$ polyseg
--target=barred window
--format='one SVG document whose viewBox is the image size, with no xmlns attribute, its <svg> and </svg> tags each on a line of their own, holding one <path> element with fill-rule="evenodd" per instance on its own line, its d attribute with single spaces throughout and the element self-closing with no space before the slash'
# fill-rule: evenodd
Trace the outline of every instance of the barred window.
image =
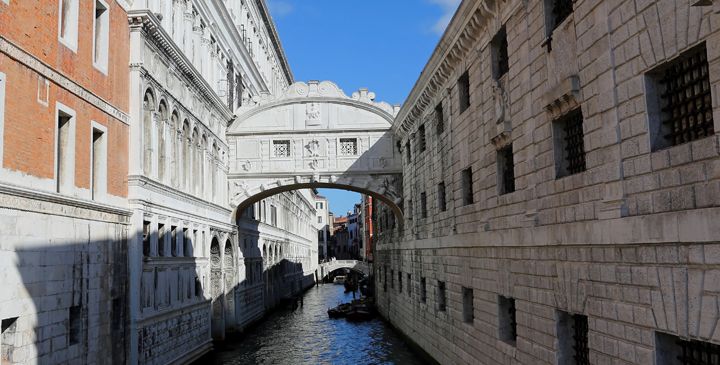
<svg viewBox="0 0 720 365">
<path fill-rule="evenodd" d="M 506 29 L 504 25 L 493 38 L 491 42 L 492 57 L 493 63 L 493 75 L 496 80 L 501 79 L 509 70 L 509 63 L 508 46 Z"/>
<path fill-rule="evenodd" d="M 586 163 L 584 147 L 583 117 L 581 108 L 572 111 L 558 119 L 553 124 L 555 147 L 556 175 L 558 178 L 582 172 L 586 170 Z"/>
<path fill-rule="evenodd" d="M 443 212 L 447 210 L 446 195 L 446 191 L 445 184 L 446 183 L 442 182 L 438 185 L 438 204 L 439 210 Z"/>
<path fill-rule="evenodd" d="M 502 296 L 498 296 L 499 310 L 499 337 L 501 340 L 514 346 L 516 344 L 517 336 L 517 327 L 516 316 L 515 299 Z"/>
<path fill-rule="evenodd" d="M 422 219 L 423 218 L 427 218 L 428 214 L 427 213 L 427 199 L 425 191 L 420 194 L 421 214 Z"/>
<path fill-rule="evenodd" d="M 497 160 L 499 183 L 499 194 L 501 195 L 511 193 L 515 191 L 514 161 L 512 146 L 511 144 L 498 150 L 498 156 Z"/>
<path fill-rule="evenodd" d="M 420 126 L 417 133 L 418 143 L 418 147 L 420 152 L 424 152 L 426 149 L 426 142 L 425 127 L 424 125 L 420 125 Z"/>
<path fill-rule="evenodd" d="M 466 323 L 472 323 L 474 320 L 474 298 L 473 289 L 471 288 L 462 287 L 463 309 L 463 321 Z"/>
<path fill-rule="evenodd" d="M 470 84 L 468 70 L 458 79 L 457 86 L 458 84 L 459 102 L 459 106 L 461 114 L 470 107 Z"/>
<path fill-rule="evenodd" d="M 426 303 L 426 279 L 425 277 L 421 277 L 420 284 L 420 300 L 422 303 Z"/>
<path fill-rule="evenodd" d="M 661 365 L 715 365 L 720 364 L 720 345 L 703 341 L 682 339 L 678 337 L 658 332 L 656 335 L 656 364 Z"/>
<path fill-rule="evenodd" d="M 446 311 L 446 302 L 447 298 L 446 291 L 446 287 L 445 282 L 442 281 L 438 281 L 437 299 L 438 311 L 442 312 Z"/>
<path fill-rule="evenodd" d="M 409 163 L 412 161 L 412 157 L 411 148 L 409 140 L 405 143 L 406 155 L 408 163 Z"/>
<path fill-rule="evenodd" d="M 562 311 L 558 311 L 558 322 L 557 327 L 559 344 L 558 363 L 567 364 L 589 365 L 588 328 L 588 316 L 577 314 L 572 314 Z"/>
<path fill-rule="evenodd" d="M 549 14 L 548 21 L 548 28 L 551 32 L 555 29 L 566 19 L 572 14 L 573 10 L 573 6 L 574 0 L 546 0 L 546 8 Z"/>
<path fill-rule="evenodd" d="M 708 68 L 706 45 L 704 43 L 683 53 L 675 59 L 650 72 L 648 111 L 650 115 L 651 125 L 651 144 L 653 150 L 674 146 L 700 139 L 714 134 L 714 130 L 712 110 L 712 99 Z"/>
<path fill-rule="evenodd" d="M 274 157 L 290 157 L 290 141 L 288 140 L 275 140 L 277 141 L 273 141 L 273 153 Z"/>
<path fill-rule="evenodd" d="M 341 138 L 340 141 L 340 154 L 345 156 L 350 155 L 357 155 L 357 138 Z"/>
<path fill-rule="evenodd" d="M 436 120 L 436 133 L 437 135 L 441 135 L 444 131 L 444 119 L 443 108 L 442 103 L 440 103 L 436 106 L 435 110 Z"/>
<path fill-rule="evenodd" d="M 461 184 L 463 195 L 463 204 L 466 205 L 473 204 L 474 200 L 472 183 L 473 183 L 472 178 L 472 168 L 468 168 L 462 171 L 462 176 Z"/>
</svg>

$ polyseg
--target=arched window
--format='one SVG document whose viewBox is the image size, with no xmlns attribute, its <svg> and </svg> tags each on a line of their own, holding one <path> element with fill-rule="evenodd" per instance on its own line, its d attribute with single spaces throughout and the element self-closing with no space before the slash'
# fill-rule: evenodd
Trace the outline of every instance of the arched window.
<svg viewBox="0 0 720 365">
<path fill-rule="evenodd" d="M 151 89 L 148 89 L 145 93 L 143 105 L 143 138 L 142 142 L 143 148 L 143 171 L 146 176 L 152 174 L 153 148 L 153 140 L 152 136 L 153 132 L 153 114 L 155 110 L 155 98 Z"/>
<path fill-rule="evenodd" d="M 157 121 L 158 151 L 158 180 L 165 183 L 166 176 L 167 150 L 168 128 L 168 111 L 167 106 L 164 100 L 161 100 L 159 106 L 158 112 L 160 120 Z"/>
</svg>

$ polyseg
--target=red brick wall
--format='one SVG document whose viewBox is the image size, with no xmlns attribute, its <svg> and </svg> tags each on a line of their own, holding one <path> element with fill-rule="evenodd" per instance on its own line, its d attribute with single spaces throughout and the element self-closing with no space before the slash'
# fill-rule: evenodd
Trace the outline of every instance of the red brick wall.
<svg viewBox="0 0 720 365">
<path fill-rule="evenodd" d="M 0 52 L 0 71 L 7 75 L 6 87 L 4 141 L 4 168 L 21 172 L 41 178 L 54 178 L 54 154 L 57 101 L 76 111 L 75 156 L 75 186 L 89 189 L 90 181 L 90 130 L 92 120 L 107 128 L 108 168 L 107 193 L 118 196 L 127 196 L 128 150 L 129 127 L 125 124 L 61 87 L 51 82 L 47 107 L 38 101 L 38 74 L 21 63 Z M 11 1 L 9 6 L 0 1 L 0 36 L 32 55 L 96 95 L 112 104 L 121 111 L 127 112 L 129 99 L 129 34 L 126 12 L 113 1 L 107 1 L 110 6 L 110 49 L 107 77 L 92 65 L 92 54 L 93 1 L 80 0 L 77 55 L 58 41 L 58 1 L 25 0 L 21 1 Z"/>
</svg>

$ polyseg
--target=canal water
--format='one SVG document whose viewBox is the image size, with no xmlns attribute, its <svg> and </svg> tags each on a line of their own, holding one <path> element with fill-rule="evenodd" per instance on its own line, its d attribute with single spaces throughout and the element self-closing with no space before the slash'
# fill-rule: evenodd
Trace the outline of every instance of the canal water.
<svg viewBox="0 0 720 365">
<path fill-rule="evenodd" d="M 304 305 L 295 310 L 283 309 L 276 311 L 240 338 L 228 340 L 218 349 L 199 360 L 195 364 L 229 364 L 233 365 L 266 364 L 389 364 L 413 365 L 426 363 L 413 352 L 396 332 L 380 319 L 359 323 L 350 323 L 343 319 L 329 319 L 326 311 L 340 302 L 349 302 L 352 298 L 352 293 L 345 294 L 342 285 L 325 284 L 311 289 L 304 295 Z"/>
</svg>

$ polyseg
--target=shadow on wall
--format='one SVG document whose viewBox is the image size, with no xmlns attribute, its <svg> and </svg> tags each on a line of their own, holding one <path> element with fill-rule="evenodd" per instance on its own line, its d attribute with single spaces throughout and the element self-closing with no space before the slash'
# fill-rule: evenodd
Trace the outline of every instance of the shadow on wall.
<svg viewBox="0 0 720 365">
<path fill-rule="evenodd" d="M 0 251 L 3 290 L 0 296 L 0 314 L 2 321 L 2 334 L 0 340 L 0 363 L 36 363 L 41 364 L 74 363 L 122 364 L 126 362 L 128 337 L 127 268 L 127 242 L 126 238 L 92 240 L 80 242 L 70 242 L 55 238 L 47 239 L 41 244 L 36 244 L 31 238 L 14 240 L 17 236 L 10 234 L 5 240 L 6 250 Z M 84 235 L 93 236 L 91 229 L 95 228 L 91 222 Z M 8 247 L 8 242 L 17 248 Z"/>
</svg>

